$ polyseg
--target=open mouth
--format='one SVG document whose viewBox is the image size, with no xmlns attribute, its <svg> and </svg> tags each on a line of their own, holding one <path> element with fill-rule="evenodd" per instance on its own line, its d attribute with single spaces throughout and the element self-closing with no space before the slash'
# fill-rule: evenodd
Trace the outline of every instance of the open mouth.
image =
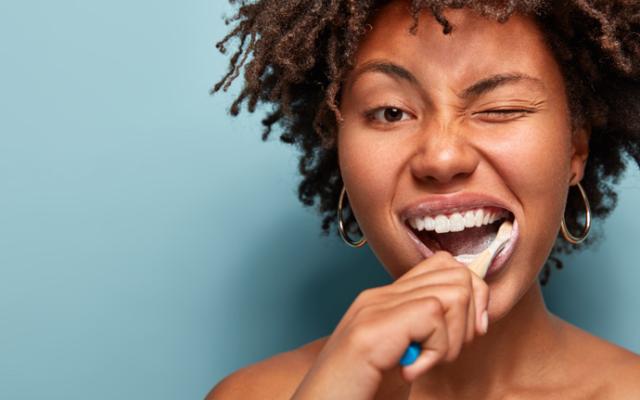
<svg viewBox="0 0 640 400">
<path fill-rule="evenodd" d="M 426 248 L 430 254 L 440 250 L 448 251 L 461 262 L 468 261 L 488 247 L 495 238 L 501 224 L 504 220 L 515 221 L 512 213 L 503 208 L 492 206 L 486 206 L 473 209 L 434 215 L 420 216 L 408 218 L 405 222 L 414 235 Z"/>
</svg>

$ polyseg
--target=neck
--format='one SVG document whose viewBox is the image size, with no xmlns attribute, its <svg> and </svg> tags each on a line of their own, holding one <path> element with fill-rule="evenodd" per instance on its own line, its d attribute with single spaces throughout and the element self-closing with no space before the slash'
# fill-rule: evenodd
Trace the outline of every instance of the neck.
<svg viewBox="0 0 640 400">
<path fill-rule="evenodd" d="M 477 337 L 469 344 L 464 346 L 458 358 L 453 362 L 439 364 L 429 372 L 414 382 L 414 390 L 432 393 L 441 393 L 442 397 L 465 398 L 487 398 L 501 393 L 506 385 L 524 387 L 534 385 L 544 373 L 554 366 L 553 358 L 558 352 L 561 336 L 555 317 L 547 311 L 539 284 L 535 283 L 523 296 L 510 312 L 501 319 L 490 325 L 487 335 Z"/>
</svg>

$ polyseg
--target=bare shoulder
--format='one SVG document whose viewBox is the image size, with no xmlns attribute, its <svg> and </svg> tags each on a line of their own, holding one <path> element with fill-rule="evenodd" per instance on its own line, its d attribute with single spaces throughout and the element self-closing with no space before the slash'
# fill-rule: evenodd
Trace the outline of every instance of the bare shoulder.
<svg viewBox="0 0 640 400">
<path fill-rule="evenodd" d="M 608 376 L 611 383 L 610 390 L 611 396 L 607 397 L 614 399 L 640 399 L 640 355 L 634 353 L 621 347 L 616 346 L 615 358 L 611 360 L 611 367 Z M 607 368 L 605 365 L 603 368 Z"/>
<path fill-rule="evenodd" d="M 262 361 L 243 368 L 233 373 L 222 380 L 210 391 L 205 400 L 230 400 L 241 399 L 245 400 L 258 399 L 289 399 L 296 389 L 324 345 L 326 338 L 321 338 L 293 350 L 278 354 Z"/>
<path fill-rule="evenodd" d="M 594 382 L 594 390 L 589 398 L 600 399 L 640 399 L 640 355 L 620 346 L 581 329 L 563 320 L 574 355 L 574 365 L 580 365 L 579 380 L 583 382 Z"/>
<path fill-rule="evenodd" d="M 603 358 L 599 364 L 593 366 L 593 371 L 590 375 L 595 377 L 594 381 L 599 383 L 589 399 L 640 399 L 640 355 L 634 353 L 609 342 L 610 355 L 606 358 Z"/>
</svg>

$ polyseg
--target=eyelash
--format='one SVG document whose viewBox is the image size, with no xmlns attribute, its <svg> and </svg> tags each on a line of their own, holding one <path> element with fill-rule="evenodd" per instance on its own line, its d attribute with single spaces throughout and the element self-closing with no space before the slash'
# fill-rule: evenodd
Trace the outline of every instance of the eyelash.
<svg viewBox="0 0 640 400">
<path fill-rule="evenodd" d="M 393 122 L 376 120 L 375 116 L 378 112 L 385 111 L 391 109 L 397 110 L 405 115 L 409 113 L 401 108 L 394 106 L 380 106 L 365 111 L 364 115 L 366 119 L 372 122 L 384 124 L 393 124 L 397 122 L 402 122 L 403 120 Z M 474 115 L 481 114 L 491 116 L 497 116 L 498 118 L 502 118 L 510 116 L 514 114 L 528 114 L 532 112 L 530 110 L 522 109 L 491 109 L 489 110 L 483 111 L 472 114 Z"/>
<path fill-rule="evenodd" d="M 520 109 L 498 109 L 494 110 L 489 110 L 480 112 L 474 114 L 495 115 L 493 116 L 499 115 L 500 117 L 507 116 L 514 114 L 527 114 L 531 112 L 530 110 Z"/>
<path fill-rule="evenodd" d="M 388 124 L 392 124 L 403 121 L 403 118 L 399 121 L 393 122 L 376 120 L 375 116 L 378 112 L 382 112 L 393 109 L 397 110 L 403 114 L 403 116 L 410 114 L 406 111 L 400 107 L 393 106 L 389 105 L 384 105 L 386 106 L 381 106 L 369 109 L 364 112 L 364 115 L 367 120 L 375 123 Z"/>
</svg>

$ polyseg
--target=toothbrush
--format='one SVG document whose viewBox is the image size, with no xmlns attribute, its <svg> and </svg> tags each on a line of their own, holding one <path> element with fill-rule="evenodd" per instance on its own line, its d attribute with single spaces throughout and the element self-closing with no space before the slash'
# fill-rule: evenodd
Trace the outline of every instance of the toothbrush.
<svg viewBox="0 0 640 400">
<path fill-rule="evenodd" d="M 511 221 L 504 221 L 501 225 L 494 240 L 489 246 L 489 247 L 476 256 L 467 266 L 470 269 L 479 277 L 484 278 L 488 269 L 496 256 L 506 245 L 510 239 L 513 227 Z M 400 361 L 400 365 L 405 366 L 411 365 L 419 357 L 421 350 L 421 344 L 416 342 L 412 342 L 407 349 Z"/>
<path fill-rule="evenodd" d="M 486 250 L 480 253 L 472 262 L 468 264 L 468 268 L 472 270 L 479 277 L 484 278 L 493 260 L 497 255 L 506 245 L 510 239 L 513 227 L 511 221 L 506 220 L 501 225 L 497 233 L 496 237 Z"/>
</svg>

